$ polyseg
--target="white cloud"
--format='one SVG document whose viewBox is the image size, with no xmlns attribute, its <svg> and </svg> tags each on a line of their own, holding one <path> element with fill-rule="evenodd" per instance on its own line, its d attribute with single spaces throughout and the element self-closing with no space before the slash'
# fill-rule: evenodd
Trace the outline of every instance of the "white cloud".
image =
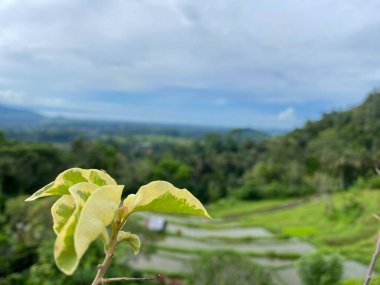
<svg viewBox="0 0 380 285">
<path fill-rule="evenodd" d="M 25 93 L 9 89 L 7 90 L 0 90 L 0 103 L 15 105 L 37 106 L 46 107 L 62 106 L 65 102 L 62 98 L 53 98 L 45 97 L 31 96 L 27 96 Z"/>
<path fill-rule="evenodd" d="M 275 4 L 265 1 L 208 1 L 80 1 L 76 2 L 56 1 L 12 1 L 0 11 L 0 62 L 5 63 L 1 71 L 11 77 L 19 74 L 25 77 L 31 73 L 42 81 L 45 75 L 61 80 L 61 85 L 75 88 L 112 87 L 124 90 L 161 87 L 170 85 L 191 87 L 198 86 L 236 90 L 260 90 L 264 91 L 296 89 L 307 90 L 315 87 L 322 91 L 336 86 L 345 91 L 361 83 L 352 83 L 351 78 L 365 69 L 370 73 L 373 67 L 368 66 L 369 60 L 344 44 L 362 29 L 367 31 L 365 35 L 369 38 L 376 32 L 365 27 L 379 21 L 376 12 L 380 7 L 377 1 L 368 1 L 366 5 L 355 0 L 338 2 L 332 5 L 331 1 L 305 2 L 290 0 Z M 73 82 L 72 78 L 80 77 L 82 82 Z M 372 54 L 379 62 L 379 57 L 374 49 Z"/>
<path fill-rule="evenodd" d="M 277 114 L 277 119 L 281 121 L 286 121 L 294 119 L 295 111 L 292 107 L 290 107 L 286 109 Z"/>
<path fill-rule="evenodd" d="M 4 103 L 17 105 L 25 103 L 25 98 L 24 94 L 21 93 L 13 90 L 7 89 L 9 90 L 0 90 L 0 102 Z"/>
<path fill-rule="evenodd" d="M 380 57 L 378 50 L 380 43 L 378 12 L 380 8 L 380 1 L 338 0 L 305 1 L 287 0 L 276 2 L 260 0 L 251 1 L 211 0 L 130 0 L 94 1 L 0 0 L 0 90 L 21 90 L 29 97 L 24 102 L 58 105 L 63 94 L 86 94 L 99 91 L 121 91 L 130 95 L 140 92 L 158 93 L 166 89 L 184 89 L 220 91 L 223 97 L 215 101 L 216 106 L 240 100 L 245 100 L 292 105 L 304 102 L 326 101 L 337 107 L 358 102 L 379 83 Z M 1 101 L 11 100 L 18 101 L 17 97 L 5 99 L 3 94 Z"/>
</svg>

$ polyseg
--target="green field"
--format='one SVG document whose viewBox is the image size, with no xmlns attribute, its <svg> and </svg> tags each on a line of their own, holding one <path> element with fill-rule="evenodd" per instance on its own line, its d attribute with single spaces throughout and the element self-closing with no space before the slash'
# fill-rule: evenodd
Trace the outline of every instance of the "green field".
<svg viewBox="0 0 380 285">
<path fill-rule="evenodd" d="M 209 209 L 213 217 L 238 220 L 241 226 L 261 226 L 268 229 L 280 237 L 296 236 L 315 245 L 319 249 L 326 252 L 337 252 L 345 257 L 359 261 L 365 264 L 369 263 L 377 240 L 377 236 L 380 228 L 380 222 L 374 218 L 373 214 L 380 213 L 380 192 L 363 190 L 364 191 L 353 190 L 332 195 L 331 200 L 332 207 L 329 213 L 326 212 L 326 198 L 318 197 L 301 201 L 297 204 L 297 200 L 282 200 L 250 202 L 231 200 L 226 200 L 210 205 Z M 376 268 L 380 270 L 380 263 Z"/>
<path fill-rule="evenodd" d="M 210 256 L 221 250 L 238 253 L 248 258 L 253 262 L 265 267 L 271 275 L 276 285 L 292 285 L 301 284 L 297 271 L 298 259 L 302 256 L 316 250 L 327 254 L 332 253 L 338 253 L 342 256 L 344 265 L 344 273 L 343 277 L 345 285 L 354 285 L 361 284 L 365 275 L 371 257 L 376 244 L 379 222 L 373 215 L 377 212 L 380 199 L 380 191 L 361 191 L 353 189 L 349 191 L 334 194 L 328 199 L 324 197 L 314 197 L 299 199 L 267 200 L 263 201 L 244 201 L 233 199 L 225 199 L 206 206 L 214 220 L 199 219 L 189 216 L 163 215 L 168 222 L 165 236 L 155 242 L 157 250 L 150 260 L 138 259 L 136 269 L 151 272 L 162 272 L 175 276 L 186 276 L 190 273 L 191 260 L 195 260 L 206 254 Z M 165 268 L 171 268 L 174 272 L 165 272 Z M 380 271 L 379 263 L 375 268 Z M 379 284 L 377 279 L 373 284 Z"/>
</svg>

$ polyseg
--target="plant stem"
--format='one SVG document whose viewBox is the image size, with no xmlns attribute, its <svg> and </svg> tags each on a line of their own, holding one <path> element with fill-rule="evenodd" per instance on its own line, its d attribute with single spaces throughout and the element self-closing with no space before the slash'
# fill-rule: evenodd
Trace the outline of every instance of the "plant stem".
<svg viewBox="0 0 380 285">
<path fill-rule="evenodd" d="M 103 283 L 120 282 L 129 282 L 144 281 L 153 280 L 157 278 L 151 278 L 153 277 L 147 278 L 141 278 L 123 277 L 117 277 L 115 278 L 103 278 Z"/>
<path fill-rule="evenodd" d="M 112 232 L 105 258 L 102 264 L 98 265 L 97 272 L 96 276 L 91 285 L 103 285 L 104 283 L 119 282 L 124 282 L 143 281 L 152 280 L 156 278 L 137 278 L 125 277 L 107 278 L 103 278 L 111 262 L 113 256 L 118 244 L 118 234 L 120 230 L 123 226 L 127 217 L 125 217 L 124 220 L 118 218 L 113 225 L 112 223 Z"/>
<path fill-rule="evenodd" d="M 111 262 L 111 260 L 116 249 L 118 241 L 117 240 L 117 235 L 120 228 L 119 228 L 114 227 L 112 231 L 112 235 L 110 241 L 109 247 L 106 253 L 105 259 L 104 259 L 103 263 L 98 266 L 98 270 L 95 278 L 91 285 L 103 285 L 104 281 L 104 276 Z"/>
<path fill-rule="evenodd" d="M 373 274 L 374 270 L 375 263 L 377 259 L 380 254 L 380 234 L 379 236 L 376 247 L 375 251 L 372 257 L 368 271 L 366 278 L 364 282 L 364 285 L 369 285 Z"/>
</svg>

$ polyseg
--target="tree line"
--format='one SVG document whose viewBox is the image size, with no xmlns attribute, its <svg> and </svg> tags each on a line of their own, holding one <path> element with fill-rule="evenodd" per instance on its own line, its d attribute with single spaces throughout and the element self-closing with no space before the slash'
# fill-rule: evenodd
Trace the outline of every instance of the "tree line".
<svg viewBox="0 0 380 285">
<path fill-rule="evenodd" d="M 368 186 L 380 184 L 374 170 L 379 165 L 380 139 L 377 133 L 380 129 L 380 93 L 372 93 L 362 105 L 347 111 L 325 114 L 321 120 L 313 122 L 307 122 L 304 127 L 284 135 L 261 140 L 242 135 L 245 130 L 234 130 L 224 134 L 216 133 L 207 134 L 201 139 L 174 139 L 170 140 L 150 139 L 146 137 L 132 137 L 109 136 L 102 140 L 91 140 L 77 139 L 67 145 L 58 145 L 22 142 L 0 136 L 0 192 L 3 197 L 16 196 L 20 194 L 29 194 L 55 178 L 56 174 L 64 169 L 75 167 L 104 169 L 117 179 L 120 184 L 125 184 L 128 192 L 134 192 L 147 181 L 156 180 L 167 180 L 179 187 L 187 188 L 203 202 L 211 202 L 229 196 L 247 199 L 260 199 L 309 195 L 318 191 L 322 186 L 327 189 L 345 189 L 360 181 Z"/>
</svg>

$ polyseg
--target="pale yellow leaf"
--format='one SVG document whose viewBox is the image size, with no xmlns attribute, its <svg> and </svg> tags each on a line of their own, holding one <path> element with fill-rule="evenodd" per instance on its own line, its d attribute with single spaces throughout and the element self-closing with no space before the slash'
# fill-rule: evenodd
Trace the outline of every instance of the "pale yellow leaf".
<svg viewBox="0 0 380 285">
<path fill-rule="evenodd" d="M 141 242 L 138 236 L 135 234 L 129 233 L 131 232 L 120 231 L 117 238 L 119 243 L 125 241 L 127 241 L 130 245 L 135 255 L 137 255 L 139 252 L 141 246 Z"/>
<path fill-rule="evenodd" d="M 107 225 L 111 223 L 120 204 L 122 191 L 124 186 L 118 185 L 108 185 L 100 187 L 93 192 L 84 205 L 79 218 L 78 221 L 74 236 L 75 244 L 75 250 L 79 258 L 84 254 L 91 242 L 95 240 L 102 232 Z"/>
<path fill-rule="evenodd" d="M 95 184 L 99 186 L 110 185 L 117 185 L 116 181 L 108 174 L 100 170 L 95 169 L 91 169 L 71 168 L 59 174 L 55 180 L 34 193 L 34 194 L 26 199 L 26 201 L 32 201 L 41 197 L 55 195 L 69 195 L 69 188 L 74 185 L 81 182 L 89 182 Z"/>
<path fill-rule="evenodd" d="M 127 215 L 128 215 L 134 212 L 143 211 L 166 212 L 171 213 L 176 213 L 196 215 L 211 218 L 200 201 L 187 190 L 177 188 L 170 183 L 165 181 L 154 181 L 141 187 L 138 191 L 135 196 L 131 195 L 126 198 L 123 203 L 123 206 L 127 207 Z"/>
</svg>

